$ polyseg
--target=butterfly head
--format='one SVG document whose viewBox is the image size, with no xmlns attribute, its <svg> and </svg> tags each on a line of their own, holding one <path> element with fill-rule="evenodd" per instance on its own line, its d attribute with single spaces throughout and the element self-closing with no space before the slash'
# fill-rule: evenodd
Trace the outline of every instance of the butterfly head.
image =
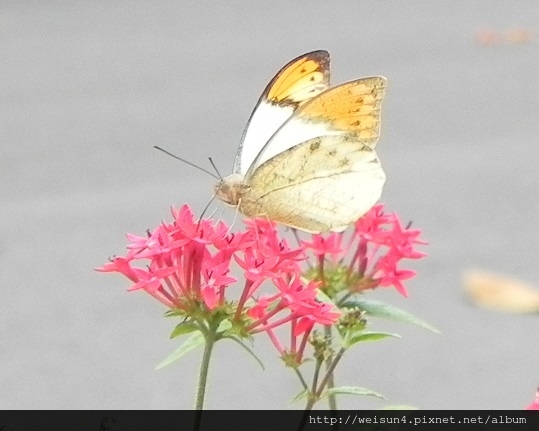
<svg viewBox="0 0 539 431">
<path fill-rule="evenodd" d="M 219 181 L 214 187 L 215 193 L 218 198 L 225 203 L 232 206 L 237 206 L 241 198 L 246 191 L 250 187 L 246 184 L 245 184 L 243 176 L 239 174 L 233 174 Z"/>
</svg>

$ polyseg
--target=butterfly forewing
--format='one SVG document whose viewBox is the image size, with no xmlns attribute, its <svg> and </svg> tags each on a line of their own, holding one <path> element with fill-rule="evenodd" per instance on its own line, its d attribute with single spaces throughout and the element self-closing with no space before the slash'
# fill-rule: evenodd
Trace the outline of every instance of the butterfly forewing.
<svg viewBox="0 0 539 431">
<path fill-rule="evenodd" d="M 278 128 L 304 103 L 326 90 L 329 86 L 330 73 L 329 68 L 330 57 L 327 51 L 320 50 L 308 53 L 298 57 L 291 61 L 278 72 L 266 87 L 251 115 L 243 134 L 240 146 L 235 159 L 234 173 L 245 174 L 261 150 Z"/>
<path fill-rule="evenodd" d="M 382 77 L 369 77 L 349 82 L 338 86 L 327 91 L 319 97 L 314 99 L 296 114 L 296 118 L 311 123 L 327 123 L 330 129 L 353 134 L 362 142 L 373 148 L 379 138 L 380 124 L 380 110 L 386 86 L 386 79 Z"/>
<path fill-rule="evenodd" d="M 378 140 L 380 128 L 380 109 L 385 91 L 386 81 L 385 77 L 369 77 L 348 82 L 329 89 L 300 106 L 273 135 L 256 157 L 247 173 L 248 178 L 262 164 L 276 155 L 294 146 L 316 137 L 338 135 L 355 135 L 357 140 L 373 148 Z"/>
</svg>

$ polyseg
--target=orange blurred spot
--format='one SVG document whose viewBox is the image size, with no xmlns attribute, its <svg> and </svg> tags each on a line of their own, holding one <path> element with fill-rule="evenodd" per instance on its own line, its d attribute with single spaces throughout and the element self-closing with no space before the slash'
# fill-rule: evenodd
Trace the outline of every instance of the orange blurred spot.
<svg viewBox="0 0 539 431">
<path fill-rule="evenodd" d="M 481 45 L 493 45 L 501 42 L 502 37 L 501 36 L 501 35 L 494 31 L 485 29 L 486 30 L 481 30 L 477 32 L 475 36 L 476 42 L 480 44 Z"/>
<path fill-rule="evenodd" d="M 500 312 L 521 314 L 530 313 L 539 313 L 539 290 L 535 285 L 531 285 L 521 280 L 511 278 L 501 275 L 476 269 L 467 271 L 464 275 L 463 280 L 463 286 L 471 301 L 476 305 Z"/>
</svg>

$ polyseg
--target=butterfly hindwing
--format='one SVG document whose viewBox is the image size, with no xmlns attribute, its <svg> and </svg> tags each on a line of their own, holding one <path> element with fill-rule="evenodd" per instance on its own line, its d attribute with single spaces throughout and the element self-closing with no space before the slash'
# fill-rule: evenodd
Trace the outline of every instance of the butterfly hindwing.
<svg viewBox="0 0 539 431">
<path fill-rule="evenodd" d="M 286 225 L 311 232 L 318 232 L 330 230 L 341 231 L 368 211 L 380 197 L 385 180 L 385 176 L 375 151 L 352 134 L 316 137 L 287 150 L 270 159 L 258 167 L 251 178 L 249 189 L 240 202 L 240 211 L 248 216 L 255 217 L 266 217 Z"/>
<path fill-rule="evenodd" d="M 380 110 L 386 86 L 386 81 L 384 77 L 375 76 L 351 81 L 328 89 L 316 97 L 312 98 L 297 109 L 293 114 L 275 133 L 259 153 L 249 169 L 247 176 L 251 176 L 258 166 L 280 153 L 298 144 L 319 136 L 342 135 L 354 135 L 357 140 L 373 148 L 378 140 L 380 128 Z"/>
<path fill-rule="evenodd" d="M 319 50 L 302 55 L 294 59 L 284 66 L 274 77 L 266 87 L 250 117 L 244 132 L 235 160 L 234 173 L 245 174 L 263 147 L 279 127 L 301 106 L 324 91 L 329 87 L 330 72 L 329 67 L 330 60 L 328 51 Z"/>
</svg>

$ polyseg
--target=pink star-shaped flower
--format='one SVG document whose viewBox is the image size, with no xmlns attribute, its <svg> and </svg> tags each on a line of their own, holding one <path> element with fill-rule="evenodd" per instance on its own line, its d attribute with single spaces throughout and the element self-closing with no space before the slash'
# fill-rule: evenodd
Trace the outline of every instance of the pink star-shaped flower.
<svg viewBox="0 0 539 431">
<path fill-rule="evenodd" d="M 311 238 L 313 241 L 302 241 L 302 244 L 306 247 L 311 249 L 314 254 L 318 256 L 329 255 L 337 255 L 342 253 L 343 249 L 341 245 L 342 234 L 338 233 L 332 233 L 325 237 L 320 234 L 313 234 Z"/>
<path fill-rule="evenodd" d="M 376 265 L 373 277 L 378 282 L 380 286 L 394 286 L 403 296 L 407 297 L 408 293 L 401 281 L 412 278 L 416 273 L 415 271 L 403 269 L 398 269 L 397 266 L 398 260 L 396 256 L 392 254 L 387 254 L 379 259 Z"/>
<path fill-rule="evenodd" d="M 426 256 L 426 253 L 414 250 L 414 244 L 426 244 L 428 243 L 418 238 L 421 233 L 420 229 L 403 229 L 399 219 L 395 218 L 393 222 L 393 228 L 387 238 L 387 245 L 393 249 L 395 253 L 404 258 L 417 259 Z"/>
</svg>

